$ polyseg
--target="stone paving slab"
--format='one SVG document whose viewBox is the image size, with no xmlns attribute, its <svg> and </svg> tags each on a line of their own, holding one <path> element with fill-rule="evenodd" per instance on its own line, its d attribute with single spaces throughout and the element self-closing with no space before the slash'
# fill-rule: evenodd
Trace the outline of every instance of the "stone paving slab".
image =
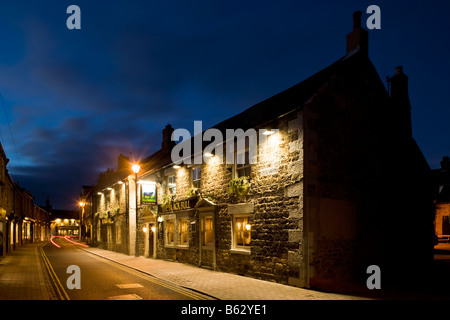
<svg viewBox="0 0 450 320">
<path fill-rule="evenodd" d="M 38 250 L 40 243 L 35 243 L 22 246 L 5 257 L 0 262 L 0 300 L 49 300 L 50 298 L 46 284 Z"/>
<path fill-rule="evenodd" d="M 123 254 L 91 247 L 83 250 L 141 271 L 166 281 L 198 291 L 221 300 L 366 300 L 367 298 L 341 294 L 327 293 L 280 284 L 227 273 L 214 271 L 185 264 L 157 259 L 130 256 Z"/>
</svg>

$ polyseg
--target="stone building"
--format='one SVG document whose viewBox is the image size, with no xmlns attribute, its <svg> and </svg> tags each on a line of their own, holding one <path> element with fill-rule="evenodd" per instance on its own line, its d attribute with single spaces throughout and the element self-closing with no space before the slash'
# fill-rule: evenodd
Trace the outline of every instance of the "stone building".
<svg viewBox="0 0 450 320">
<path fill-rule="evenodd" d="M 97 237 L 103 245 L 115 242 L 115 249 L 130 254 L 144 255 L 291 285 L 336 291 L 366 290 L 367 269 L 371 264 L 380 266 L 386 284 L 408 279 L 409 272 L 422 271 L 432 259 L 433 207 L 430 169 L 412 136 L 411 123 L 411 107 L 408 95 L 407 77 L 399 66 L 390 80 L 390 95 L 368 57 L 368 32 L 361 27 L 361 11 L 353 16 L 353 30 L 347 37 L 347 51 L 344 57 L 296 85 L 247 109 L 241 113 L 214 126 L 214 133 L 225 138 L 222 143 L 212 146 L 203 140 L 199 150 L 195 140 L 204 133 L 182 142 L 194 152 L 176 167 L 172 152 L 179 144 L 174 146 L 170 138 L 174 129 L 168 125 L 164 130 L 161 150 L 140 162 L 141 168 L 137 176 L 130 174 L 129 166 L 102 188 L 92 200 L 97 206 L 101 225 L 111 224 L 111 232 Z M 412 234 L 408 247 L 399 251 L 397 247 L 403 231 Z M 118 248 L 113 231 L 126 245 Z M 411 255 L 415 257 L 415 264 L 404 267 Z M 232 161 L 223 161 L 223 155 L 230 156 Z M 103 198 L 109 190 L 109 204 Z M 249 142 L 240 146 L 240 137 Z M 193 161 L 200 154 L 200 163 Z"/>
<path fill-rule="evenodd" d="M 9 161 L 0 142 L 0 257 L 4 256 L 21 246 L 29 243 L 48 240 L 49 236 L 49 213 L 36 205 L 32 194 L 23 188 L 20 187 L 18 183 L 14 182 L 12 178 L 8 172 L 7 165 Z"/>
</svg>

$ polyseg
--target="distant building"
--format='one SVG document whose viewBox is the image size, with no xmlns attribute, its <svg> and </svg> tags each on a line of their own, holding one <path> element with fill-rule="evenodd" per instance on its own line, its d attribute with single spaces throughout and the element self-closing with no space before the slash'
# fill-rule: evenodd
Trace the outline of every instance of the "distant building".
<svg viewBox="0 0 450 320">
<path fill-rule="evenodd" d="M 353 30 L 347 37 L 347 52 L 345 56 L 302 82 L 212 127 L 224 134 L 227 129 L 274 130 L 267 138 L 259 137 L 255 163 L 250 165 L 251 151 L 248 146 L 232 149 L 235 158 L 247 159 L 244 164 L 218 163 L 216 155 L 198 165 L 185 164 L 175 169 L 170 153 L 174 146 L 170 139 L 173 128 L 169 125 L 163 130 L 163 142 L 160 150 L 142 161 L 138 175 L 131 174 L 129 159 L 119 158 L 118 171 L 110 170 L 104 174 L 87 200 L 91 208 L 85 215 L 91 219 L 95 233 L 92 241 L 109 250 L 180 262 L 221 271 L 303 287 L 335 291 L 366 290 L 367 268 L 371 265 L 381 266 L 384 284 L 410 280 L 410 273 L 421 272 L 433 260 L 433 207 L 431 170 L 412 136 L 408 80 L 401 67 L 396 68 L 394 76 L 390 80 L 390 96 L 368 57 L 368 32 L 361 27 L 361 12 L 354 13 Z M 404 233 L 408 233 L 408 245 L 398 248 Z M 223 143 L 223 155 L 230 141 Z"/>
<path fill-rule="evenodd" d="M 441 163 L 441 168 L 433 170 L 433 173 L 435 177 L 435 181 L 437 189 L 436 204 L 435 229 L 435 232 L 439 239 L 444 237 L 442 236 L 450 237 L 450 170 L 450 158 L 447 156 L 442 159 Z"/>
</svg>

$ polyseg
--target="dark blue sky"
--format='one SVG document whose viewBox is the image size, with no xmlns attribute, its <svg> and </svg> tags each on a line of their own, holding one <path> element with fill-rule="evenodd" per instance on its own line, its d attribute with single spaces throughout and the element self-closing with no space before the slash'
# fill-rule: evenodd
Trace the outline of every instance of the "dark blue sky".
<svg viewBox="0 0 450 320">
<path fill-rule="evenodd" d="M 352 13 L 357 10 L 363 11 L 363 24 L 369 16 L 365 12 L 368 5 L 375 4 L 381 8 L 381 30 L 369 30 L 369 55 L 383 81 L 386 75 L 392 75 L 397 65 L 402 65 L 409 78 L 412 109 L 413 135 L 432 168 L 437 168 L 442 157 L 450 154 L 450 61 L 450 4 L 446 1 L 277 1 L 217 1 L 163 0 L 159 1 L 49 0 L 32 1 L 16 0 L 0 4 L 0 91 L 3 97 L 0 114 L 0 139 L 10 160 L 9 169 L 14 180 L 33 193 L 38 204 L 43 204 L 48 194 L 56 208 L 70 208 L 77 200 L 82 184 L 93 184 L 99 172 L 115 166 L 119 153 L 147 156 L 161 147 L 161 130 L 169 123 L 175 128 L 193 129 L 193 120 L 202 120 L 205 129 L 305 79 L 345 55 L 345 37 L 352 29 Z M 66 9 L 73 3 L 81 8 L 81 30 L 68 30 Z"/>
</svg>

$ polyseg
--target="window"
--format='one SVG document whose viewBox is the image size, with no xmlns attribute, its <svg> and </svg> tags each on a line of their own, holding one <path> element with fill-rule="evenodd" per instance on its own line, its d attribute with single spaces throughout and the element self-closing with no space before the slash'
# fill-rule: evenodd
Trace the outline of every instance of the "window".
<svg viewBox="0 0 450 320">
<path fill-rule="evenodd" d="M 116 225 L 116 243 L 120 244 L 121 242 L 121 227 L 120 225 Z"/>
<path fill-rule="evenodd" d="M 167 245 L 173 245 L 174 243 L 174 220 L 172 219 L 170 220 L 166 220 L 165 223 L 165 234 L 166 232 L 165 243 Z"/>
<path fill-rule="evenodd" d="M 202 239 L 201 237 L 202 242 L 202 246 L 212 246 L 213 244 L 213 217 L 211 216 L 206 216 L 208 217 L 203 217 L 201 221 L 202 223 Z"/>
<path fill-rule="evenodd" d="M 106 202 L 105 207 L 106 205 L 106 210 L 109 210 L 110 206 L 110 199 L 111 197 L 109 193 L 106 197 Z"/>
<path fill-rule="evenodd" d="M 120 194 L 118 191 L 115 195 L 115 206 L 118 207 L 120 206 Z"/>
<path fill-rule="evenodd" d="M 197 167 L 192 169 L 192 187 L 196 188 L 200 188 L 201 184 L 201 167 Z"/>
<path fill-rule="evenodd" d="M 181 219 L 179 220 L 178 221 L 178 231 L 179 245 L 188 245 L 188 220 L 186 219 Z"/>
<path fill-rule="evenodd" d="M 245 137 L 245 143 L 244 147 L 239 145 L 239 142 L 236 143 L 235 156 L 234 162 L 235 164 L 235 178 L 241 177 L 245 176 L 250 177 L 251 170 L 251 166 L 250 149 L 250 139 L 247 137 Z"/>
<path fill-rule="evenodd" d="M 176 193 L 176 182 L 175 175 L 172 175 L 168 176 L 168 194 L 171 195 L 175 195 Z"/>
<path fill-rule="evenodd" d="M 249 216 L 233 216 L 233 248 L 238 249 L 243 249 L 248 250 L 250 249 L 251 235 L 251 226 L 249 223 Z"/>
<path fill-rule="evenodd" d="M 250 177 L 251 169 L 249 153 L 249 152 L 248 148 L 247 150 L 240 152 L 238 151 L 236 154 L 236 175 L 237 177 L 241 177 L 245 176 Z"/>
</svg>

